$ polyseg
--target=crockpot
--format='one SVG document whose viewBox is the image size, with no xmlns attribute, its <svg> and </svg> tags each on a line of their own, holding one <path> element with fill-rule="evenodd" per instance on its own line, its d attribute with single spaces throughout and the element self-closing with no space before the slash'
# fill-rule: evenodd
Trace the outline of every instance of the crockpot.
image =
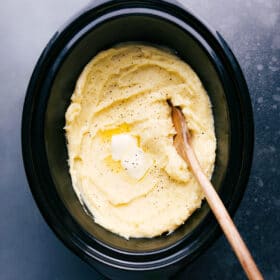
<svg viewBox="0 0 280 280">
<path fill-rule="evenodd" d="M 76 254 L 106 276 L 113 279 L 166 279 L 186 266 L 209 247 L 221 232 L 206 202 L 181 226 L 171 234 L 152 238 L 132 238 L 127 240 L 108 231 L 95 223 L 91 216 L 84 210 L 72 188 L 67 161 L 67 146 L 63 128 L 65 124 L 65 112 L 70 103 L 70 99 L 79 75 L 86 64 L 99 52 L 120 43 L 129 42 L 142 42 L 167 47 L 175 51 L 178 56 L 189 64 L 199 76 L 210 97 L 212 103 L 217 141 L 216 161 L 212 181 L 231 215 L 236 210 L 244 191 L 248 178 L 251 164 L 254 138 L 252 111 L 249 94 L 243 75 L 236 59 L 220 34 L 174 1 L 144 0 L 120 0 L 116 1 L 95 1 L 72 19 L 54 34 L 41 55 L 34 70 L 27 90 L 22 119 L 22 149 L 25 168 L 31 191 L 43 216 L 58 237 Z"/>
</svg>

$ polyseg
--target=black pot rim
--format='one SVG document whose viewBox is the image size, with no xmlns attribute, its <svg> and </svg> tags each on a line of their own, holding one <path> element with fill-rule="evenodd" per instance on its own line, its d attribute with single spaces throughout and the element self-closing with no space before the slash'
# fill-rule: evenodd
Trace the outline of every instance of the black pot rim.
<svg viewBox="0 0 280 280">
<path fill-rule="evenodd" d="M 246 94 L 239 94 L 238 98 L 242 112 L 242 120 L 244 133 L 243 146 L 243 161 L 241 165 L 240 175 L 237 187 L 232 200 L 228 207 L 229 212 L 233 214 L 236 210 L 242 198 L 249 175 L 252 161 L 254 136 L 253 117 L 252 109 L 249 94 L 245 80 L 239 65 L 233 54 L 219 33 L 213 30 L 200 19 L 199 19 L 190 12 L 169 1 L 154 0 L 149 2 L 142 0 L 123 0 L 119 1 L 106 1 L 97 6 L 92 5 L 82 11 L 56 33 L 47 45 L 39 59 L 34 70 L 27 90 L 22 117 L 22 150 L 25 169 L 27 175 L 30 188 L 40 210 L 46 221 L 63 243 L 72 250 L 79 256 L 85 260 L 93 259 L 112 267 L 128 270 L 148 270 L 161 268 L 172 264 L 187 258 L 186 263 L 191 261 L 200 254 L 218 237 L 221 232 L 212 214 L 207 217 L 209 224 L 211 224 L 211 229 L 204 238 L 203 244 L 198 247 L 192 248 L 186 247 L 169 255 L 165 255 L 161 258 L 145 262 L 129 261 L 125 261 L 102 254 L 98 249 L 102 244 L 97 242 L 95 250 L 87 246 L 86 242 L 68 232 L 60 225 L 61 221 L 55 214 L 49 211 L 49 204 L 40 196 L 40 177 L 37 172 L 37 168 L 31 142 L 31 135 L 34 107 L 38 99 L 35 95 L 39 88 L 42 81 L 41 72 L 45 65 L 50 63 L 54 50 L 60 42 L 61 38 L 79 28 L 81 22 L 85 20 L 90 12 L 95 11 L 97 17 L 108 14 L 121 8 L 125 5 L 130 8 L 134 7 L 145 12 L 143 8 L 153 10 L 160 5 L 162 11 L 174 17 L 181 15 L 190 18 L 196 25 L 199 32 L 214 44 L 219 50 L 219 55 L 222 59 L 228 72 L 232 74 L 233 81 L 239 91 Z"/>
</svg>

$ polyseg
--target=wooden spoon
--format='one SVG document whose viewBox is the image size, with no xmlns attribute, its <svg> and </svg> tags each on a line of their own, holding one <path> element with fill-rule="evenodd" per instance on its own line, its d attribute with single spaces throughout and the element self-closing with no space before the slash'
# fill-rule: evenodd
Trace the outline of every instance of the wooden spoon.
<svg viewBox="0 0 280 280">
<path fill-rule="evenodd" d="M 263 277 L 255 263 L 250 253 L 233 222 L 228 213 L 223 203 L 211 183 L 203 172 L 190 143 L 190 136 L 184 116 L 181 110 L 168 102 L 172 109 L 172 118 L 177 134 L 174 140 L 174 145 L 179 154 L 188 164 L 192 172 L 204 191 L 206 199 L 225 235 L 233 249 L 248 278 L 248 279 L 261 280 Z"/>
</svg>

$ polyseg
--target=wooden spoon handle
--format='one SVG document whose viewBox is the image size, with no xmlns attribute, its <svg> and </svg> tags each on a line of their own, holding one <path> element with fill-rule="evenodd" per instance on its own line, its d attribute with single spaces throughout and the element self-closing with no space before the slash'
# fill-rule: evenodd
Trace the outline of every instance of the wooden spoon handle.
<svg viewBox="0 0 280 280">
<path fill-rule="evenodd" d="M 191 147 L 187 144 L 185 151 L 187 155 L 189 165 L 194 175 L 204 191 L 207 201 L 223 231 L 230 244 L 238 258 L 248 278 L 253 280 L 259 280 L 263 279 L 263 278 L 250 253 L 247 247 L 228 213 L 223 203 L 210 182 L 202 170 L 198 161 Z"/>
<path fill-rule="evenodd" d="M 173 107 L 172 113 L 178 116 L 172 117 L 177 133 L 174 144 L 178 152 L 189 165 L 195 177 L 203 189 L 208 203 L 213 212 L 225 235 L 239 260 L 249 280 L 262 280 L 263 278 L 248 249 L 238 231 L 227 211 L 224 205 L 213 186 L 204 173 L 188 140 L 188 131 L 184 117 L 179 109 Z"/>
</svg>

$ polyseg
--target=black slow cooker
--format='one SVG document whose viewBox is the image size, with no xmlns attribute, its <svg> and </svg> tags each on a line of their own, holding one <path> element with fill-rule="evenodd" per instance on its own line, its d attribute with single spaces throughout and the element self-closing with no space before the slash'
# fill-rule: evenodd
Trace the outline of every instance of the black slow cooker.
<svg viewBox="0 0 280 280">
<path fill-rule="evenodd" d="M 202 81 L 210 97 L 213 107 L 217 145 L 217 154 L 212 183 L 218 191 L 229 212 L 233 214 L 239 204 L 247 182 L 251 164 L 254 139 L 252 109 L 246 83 L 237 61 L 220 34 L 174 1 L 144 0 L 120 0 L 116 1 L 96 1 L 77 15 L 52 37 L 38 61 L 33 73 L 27 90 L 22 119 L 22 149 L 26 173 L 32 193 L 46 221 L 56 234 L 72 251 L 109 278 L 118 279 L 165 279 L 184 267 L 205 250 L 213 242 L 220 232 L 219 228 L 206 202 L 181 226 L 171 234 L 149 239 L 145 238 L 127 240 L 110 232 L 96 224 L 90 216 L 85 212 L 73 190 L 68 169 L 66 141 L 63 128 L 65 123 L 64 116 L 79 75 L 86 64 L 99 52 L 120 43 L 137 41 L 164 46 L 173 49 L 179 57 L 191 65 Z"/>
</svg>

